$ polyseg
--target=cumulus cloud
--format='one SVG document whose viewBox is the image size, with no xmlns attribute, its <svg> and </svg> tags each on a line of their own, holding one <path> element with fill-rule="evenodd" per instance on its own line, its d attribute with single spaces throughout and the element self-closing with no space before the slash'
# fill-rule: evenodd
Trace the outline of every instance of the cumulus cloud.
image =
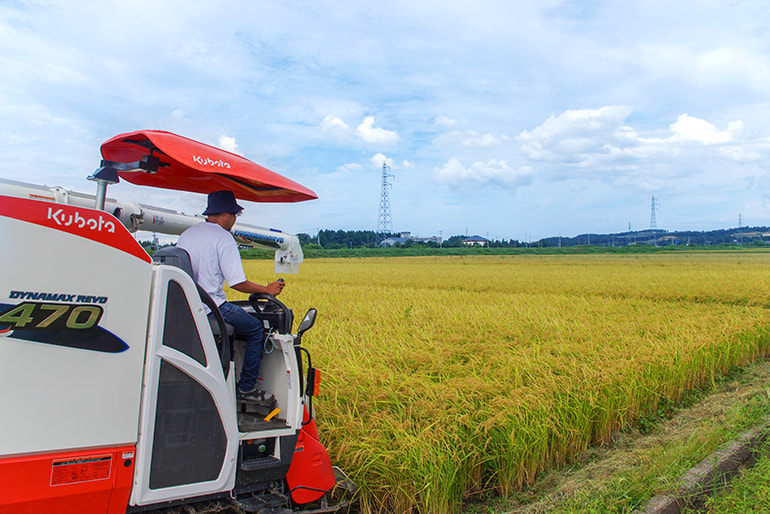
<svg viewBox="0 0 770 514">
<path fill-rule="evenodd" d="M 323 131 L 337 137 L 349 135 L 350 127 L 341 119 L 335 115 L 329 114 L 321 122 L 320 126 Z"/>
<path fill-rule="evenodd" d="M 711 122 L 683 113 L 666 128 L 652 129 L 656 137 L 645 137 L 627 124 L 625 118 L 631 111 L 625 106 L 610 106 L 597 109 L 568 110 L 557 116 L 552 116 L 534 129 L 522 131 L 516 139 L 521 143 L 521 157 L 538 162 L 538 177 L 551 182 L 581 178 L 593 178 L 625 188 L 650 191 L 671 184 L 673 180 L 692 176 L 696 172 L 699 181 L 713 180 L 715 184 L 728 168 L 736 163 L 743 164 L 760 162 L 770 157 L 770 141 L 741 139 L 744 124 L 740 121 L 731 121 L 725 130 L 720 130 Z"/>
<path fill-rule="evenodd" d="M 624 125 L 625 118 L 632 112 L 628 106 L 607 106 L 596 109 L 586 109 L 568 110 L 558 116 L 551 116 L 541 125 L 530 131 L 522 131 L 516 139 L 522 143 L 521 150 L 530 158 L 536 160 L 549 160 L 567 157 L 582 159 L 580 154 L 603 152 L 610 146 L 625 146 L 633 143 L 636 138 L 635 133 L 628 127 Z"/>
<path fill-rule="evenodd" d="M 367 116 L 355 130 L 355 135 L 359 138 L 367 143 L 378 144 L 391 144 L 398 141 L 399 137 L 396 131 L 383 129 L 375 126 L 375 120 L 373 116 Z M 349 125 L 339 117 L 330 113 L 321 121 L 320 126 L 323 132 L 338 138 L 344 138 L 350 136 L 352 131 Z"/>
<path fill-rule="evenodd" d="M 218 139 L 218 147 L 229 152 L 241 155 L 235 138 L 225 135 L 220 135 Z"/>
<path fill-rule="evenodd" d="M 530 159 L 538 161 L 556 162 L 590 171 L 613 168 L 616 175 L 633 171 L 644 162 L 646 169 L 654 168 L 657 162 L 670 162 L 692 157 L 682 143 L 697 142 L 706 145 L 722 144 L 722 147 L 712 155 L 736 161 L 746 161 L 759 154 L 723 146 L 737 140 L 742 132 L 744 124 L 740 121 L 729 122 L 727 130 L 720 131 L 710 122 L 685 114 L 680 115 L 675 122 L 669 125 L 669 135 L 662 137 L 643 137 L 624 121 L 631 111 L 627 106 L 609 106 L 596 109 L 569 110 L 557 116 L 551 116 L 544 123 L 530 131 L 525 130 L 517 136 L 523 154 Z"/>
<path fill-rule="evenodd" d="M 371 157 L 370 161 L 376 169 L 381 169 L 384 162 L 391 167 L 393 166 L 393 159 L 386 157 L 383 153 L 378 153 Z"/>
<path fill-rule="evenodd" d="M 533 172 L 532 168 L 526 166 L 516 169 L 509 166 L 507 162 L 503 160 L 491 159 L 485 162 L 477 161 L 466 167 L 458 158 L 452 157 L 441 168 L 435 167 L 432 175 L 434 181 L 441 184 L 454 186 L 467 183 L 482 185 L 496 185 L 508 188 L 514 188 L 530 184 L 532 180 Z"/>
<path fill-rule="evenodd" d="M 398 141 L 399 137 L 396 131 L 388 130 L 374 126 L 374 116 L 367 116 L 361 124 L 357 127 L 356 134 L 367 143 L 382 144 L 391 144 Z"/>
<path fill-rule="evenodd" d="M 689 140 L 701 142 L 705 144 L 725 143 L 734 140 L 736 136 L 740 135 L 744 124 L 740 121 L 729 122 L 727 131 L 718 131 L 714 125 L 704 120 L 689 115 L 686 113 L 679 116 L 676 122 L 671 124 L 670 128 L 674 135 L 672 137 L 677 140 Z"/>
</svg>

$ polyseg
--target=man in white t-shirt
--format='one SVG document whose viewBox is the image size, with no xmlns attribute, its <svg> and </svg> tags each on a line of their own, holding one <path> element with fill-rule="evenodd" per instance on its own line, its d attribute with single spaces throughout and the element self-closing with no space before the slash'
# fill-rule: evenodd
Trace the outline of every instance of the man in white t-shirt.
<svg viewBox="0 0 770 514">
<path fill-rule="evenodd" d="M 241 374 L 237 387 L 237 396 L 241 401 L 263 402 L 272 400 L 272 396 L 255 388 L 263 351 L 265 335 L 262 322 L 239 307 L 226 301 L 226 296 L 223 289 L 225 281 L 233 289 L 246 293 L 267 293 L 277 296 L 284 287 L 283 281 L 277 281 L 264 286 L 247 280 L 242 265 L 237 243 L 230 231 L 243 209 L 236 201 L 232 191 L 217 191 L 209 194 L 207 209 L 202 213 L 207 217 L 205 222 L 190 227 L 178 238 L 177 246 L 186 250 L 190 256 L 194 280 L 213 298 L 226 322 L 234 326 L 236 334 L 247 342 Z"/>
</svg>

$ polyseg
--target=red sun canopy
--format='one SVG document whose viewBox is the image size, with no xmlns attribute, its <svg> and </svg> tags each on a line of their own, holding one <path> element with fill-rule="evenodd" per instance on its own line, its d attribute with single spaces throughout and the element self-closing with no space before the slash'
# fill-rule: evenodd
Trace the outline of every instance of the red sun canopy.
<svg viewBox="0 0 770 514">
<path fill-rule="evenodd" d="M 289 179 L 236 154 L 165 131 L 143 130 L 115 136 L 102 144 L 101 153 L 105 160 L 120 163 L 131 163 L 139 161 L 149 155 L 159 158 L 158 172 L 146 172 L 142 170 L 118 170 L 119 177 L 135 184 L 207 194 L 219 190 L 232 190 L 237 198 L 255 202 L 296 202 L 317 199 L 317 194 Z"/>
</svg>

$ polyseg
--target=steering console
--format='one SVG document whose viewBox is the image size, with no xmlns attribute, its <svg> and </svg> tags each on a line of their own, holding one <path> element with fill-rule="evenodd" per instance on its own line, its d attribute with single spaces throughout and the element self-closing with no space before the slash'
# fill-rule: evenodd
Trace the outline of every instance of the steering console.
<svg viewBox="0 0 770 514">
<path fill-rule="evenodd" d="M 274 329 L 277 333 L 286 334 L 290 334 L 292 329 L 293 321 L 293 311 L 271 294 L 265 293 L 252 293 L 249 297 L 249 301 L 255 312 L 255 316 L 260 319 L 268 322 L 269 326 Z"/>
</svg>

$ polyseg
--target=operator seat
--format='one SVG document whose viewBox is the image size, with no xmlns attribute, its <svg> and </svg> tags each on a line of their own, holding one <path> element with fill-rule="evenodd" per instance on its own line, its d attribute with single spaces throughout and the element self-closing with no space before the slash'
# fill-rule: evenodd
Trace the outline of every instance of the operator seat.
<svg viewBox="0 0 770 514">
<path fill-rule="evenodd" d="M 190 257 L 185 249 L 174 246 L 166 246 L 155 252 L 152 257 L 154 262 L 178 267 L 190 276 L 195 283 L 202 302 L 211 310 L 213 317 L 207 316 L 215 340 L 219 349 L 219 353 L 225 377 L 227 377 L 230 367 L 229 363 L 233 354 L 233 343 L 234 327 L 225 322 L 215 302 L 210 296 L 194 279 Z M 221 335 L 226 332 L 225 338 Z"/>
</svg>

